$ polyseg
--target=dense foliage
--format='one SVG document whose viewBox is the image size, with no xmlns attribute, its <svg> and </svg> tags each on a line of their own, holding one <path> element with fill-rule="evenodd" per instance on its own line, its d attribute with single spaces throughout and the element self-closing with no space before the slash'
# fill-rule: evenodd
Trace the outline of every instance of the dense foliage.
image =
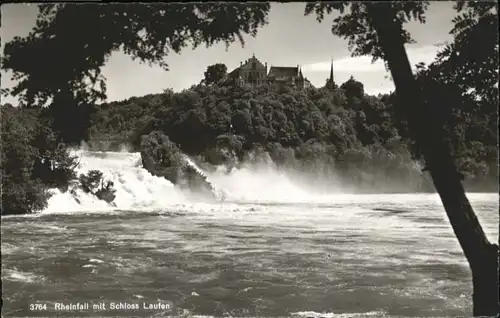
<svg viewBox="0 0 500 318">
<path fill-rule="evenodd" d="M 113 187 L 114 183 L 111 181 L 105 181 L 103 177 L 103 173 L 98 170 L 91 170 L 86 174 L 80 174 L 79 179 L 82 189 L 85 193 L 89 193 L 95 195 L 96 197 L 109 203 L 112 203 L 116 196 L 115 193 L 116 191 Z"/>
<path fill-rule="evenodd" d="M 164 58 L 172 52 L 178 53 L 187 46 L 197 47 L 202 44 L 209 46 L 219 42 L 229 45 L 237 40 L 244 44 L 243 34 L 256 35 L 257 29 L 267 23 L 267 13 L 270 8 L 270 3 L 169 3 L 91 4 L 58 3 L 58 4 L 41 4 L 35 27 L 25 38 L 16 37 L 5 45 L 2 68 L 13 71 L 15 79 L 19 81 L 10 93 L 18 97 L 23 105 L 45 105 L 56 95 L 61 92 L 71 93 L 79 103 L 93 103 L 106 98 L 106 82 L 101 70 L 112 52 L 121 49 L 133 58 L 145 62 L 159 65 L 168 71 Z"/>
<path fill-rule="evenodd" d="M 214 189 L 212 185 L 203 174 L 199 173 L 186 159 L 179 148 L 165 135 L 159 131 L 154 131 L 146 135 L 142 135 L 140 147 L 143 167 L 153 175 L 163 177 L 184 189 L 212 196 L 214 195 Z"/>
<path fill-rule="evenodd" d="M 1 160 L 2 182 L 1 214 L 22 214 L 40 211 L 46 208 L 48 199 L 52 196 L 50 189 L 56 188 L 64 192 L 79 186 L 75 170 L 78 165 L 77 158 L 69 154 L 66 144 L 60 141 L 60 134 L 54 132 L 51 128 L 51 122 L 46 114 L 47 110 L 13 107 L 9 105 L 4 105 L 0 108 L 1 124 Z M 102 194 L 97 197 L 112 201 L 109 196 Z M 108 191 L 112 191 L 112 185 L 108 185 Z"/>
<path fill-rule="evenodd" d="M 470 138 L 459 130 L 466 131 L 471 119 L 486 124 L 486 133 L 478 134 L 477 128 L 474 137 L 485 141 L 484 136 L 488 135 L 488 121 L 481 120 L 477 113 L 497 115 L 489 110 L 495 107 L 491 102 L 498 93 L 498 35 L 498 3 L 489 2 L 455 2 L 457 12 L 466 11 L 453 21 L 455 26 L 452 32 L 456 40 L 439 54 L 437 62 L 428 71 L 420 72 L 419 81 L 415 79 L 405 46 L 410 38 L 404 28 L 404 23 L 413 18 L 424 23 L 426 2 L 343 2 L 332 3 L 311 3 L 306 6 L 306 14 L 315 11 L 319 21 L 323 19 L 325 11 L 339 10 L 341 15 L 333 20 L 332 33 L 349 39 L 352 54 L 370 54 L 375 59 L 381 56 L 391 74 L 396 90 L 395 108 L 400 118 L 399 123 L 405 122 L 412 143 L 413 156 L 423 159 L 452 227 L 471 269 L 473 290 L 472 299 L 474 316 L 493 316 L 498 314 L 499 305 L 498 276 L 498 245 L 490 243 L 466 194 L 466 189 L 463 184 L 463 177 L 458 168 L 465 168 L 456 160 L 464 156 L 465 142 Z M 493 86 L 488 89 L 481 90 L 483 80 Z M 485 47 L 481 53 L 475 53 L 480 44 L 483 49 L 483 42 Z M 483 105 L 474 101 L 487 101 Z M 472 126 L 479 127 L 475 122 Z"/>
<path fill-rule="evenodd" d="M 36 133 L 37 124 L 36 115 L 31 112 L 26 112 L 23 116 L 19 116 L 15 108 L 4 106 L 1 109 L 2 131 L 1 129 L 2 145 L 1 158 L 2 186 L 1 209 L 2 215 L 7 213 L 12 214 L 21 214 L 30 211 L 39 211 L 46 207 L 47 201 L 49 195 L 41 180 L 33 177 L 33 169 L 37 160 L 38 150 L 33 143 L 33 137 Z"/>
<path fill-rule="evenodd" d="M 142 163 L 144 168 L 152 173 L 152 175 L 164 177 L 174 183 L 177 183 L 180 177 L 180 170 L 183 164 L 182 155 L 180 150 L 169 138 L 159 131 L 155 131 L 141 137 L 141 144 L 140 144 Z"/>
<path fill-rule="evenodd" d="M 90 141 L 106 139 L 116 145 L 127 141 L 137 150 L 143 149 L 139 142 L 141 136 L 155 130 L 163 132 L 188 155 L 199 155 L 212 164 L 234 164 L 245 159 L 246 155 L 260 147 L 269 154 L 275 163 L 326 177 L 343 177 L 348 184 L 369 187 L 376 184 L 393 187 L 385 190 L 433 190 L 426 177 L 411 159 L 410 141 L 404 132 L 406 127 L 399 122 L 393 107 L 394 96 L 386 95 L 377 97 L 365 95 L 362 83 L 351 78 L 338 89 L 314 88 L 302 91 L 289 88 L 270 88 L 266 86 L 197 85 L 178 93 L 166 91 L 162 94 L 133 98 L 120 102 L 98 105 L 93 116 Z M 461 144 L 463 151 L 458 158 L 470 184 L 475 183 L 478 190 L 494 187 L 496 138 L 478 140 L 474 143 Z M 485 143 L 491 152 L 477 157 L 475 147 L 484 147 Z M 467 131 L 471 126 L 463 124 L 460 129 Z"/>
<path fill-rule="evenodd" d="M 209 46 L 219 42 L 229 45 L 237 40 L 244 44 L 243 34 L 255 36 L 258 28 L 267 23 L 268 3 L 234 4 L 195 3 L 191 4 L 156 4 L 113 4 L 109 5 L 47 4 L 40 5 L 35 27 L 25 38 L 16 37 L 5 45 L 2 57 L 2 69 L 12 71 L 17 84 L 13 89 L 2 89 L 2 95 L 13 95 L 19 99 L 20 108 L 2 106 L 2 143 L 5 150 L 2 154 L 2 213 L 28 213 L 43 209 L 49 196 L 48 187 L 58 186 L 66 190 L 70 181 L 76 177 L 74 166 L 69 157 L 66 147 L 89 139 L 89 117 L 94 111 L 92 105 L 106 98 L 106 82 L 101 70 L 112 52 L 121 49 L 134 59 L 159 65 L 168 70 L 164 57 L 172 51 L 178 53 L 187 46 L 195 47 L 203 43 Z M 128 135 L 126 124 L 116 117 L 113 126 L 122 126 L 121 135 Z M 113 135 L 97 141 L 100 147 L 118 138 Z M 42 106 L 49 106 L 41 111 Z"/>
<path fill-rule="evenodd" d="M 459 15 L 453 20 L 454 26 L 450 33 L 454 36 L 455 41 L 445 46 L 439 53 L 436 60 L 426 67 L 421 65 L 417 74 L 417 79 L 422 88 L 426 100 L 432 107 L 434 117 L 438 118 L 444 129 L 444 134 L 451 153 L 466 180 L 475 179 L 475 182 L 487 179 L 498 179 L 498 73 L 498 14 L 497 3 L 491 2 L 459 2 L 455 5 Z M 478 42 L 481 42 L 482 50 L 477 50 Z"/>
<path fill-rule="evenodd" d="M 2 107 L 2 213 L 24 213 L 44 209 L 49 195 L 48 188 L 58 186 L 63 192 L 75 177 L 73 159 L 68 154 L 64 144 L 87 140 L 93 145 L 105 146 L 101 142 L 130 143 L 141 151 L 145 167 L 154 174 L 182 183 L 210 186 L 183 157 L 181 152 L 203 156 L 208 162 L 231 164 L 260 158 L 266 154 L 280 165 L 314 171 L 317 177 L 338 174 L 342 183 L 352 178 L 358 190 L 364 184 L 381 192 L 380 184 L 407 184 L 416 179 L 414 162 L 424 160 L 459 242 L 472 269 L 474 316 L 492 316 L 498 311 L 498 246 L 489 243 L 465 194 L 459 171 L 469 189 L 497 190 L 498 54 L 498 2 L 457 2 L 455 8 L 459 14 L 453 21 L 453 43 L 447 45 L 430 66 L 421 65 L 415 78 L 404 45 L 413 41 L 403 25 L 412 19 L 424 23 L 428 2 L 354 2 L 307 3 L 305 14 L 315 13 L 319 22 L 336 9 L 341 14 L 333 19 L 332 34 L 348 39 L 352 55 L 370 55 L 375 59 L 382 58 L 391 73 L 398 94 L 374 98 L 363 93 L 363 85 L 352 78 L 339 87 L 299 90 L 288 88 L 238 86 L 224 79 L 228 68 L 221 64 L 209 66 L 201 84 L 179 93 L 169 92 L 115 103 L 94 105 L 106 97 L 106 84 L 100 70 L 111 53 L 121 48 L 132 57 L 167 68 L 163 59 L 171 50 L 178 52 L 190 42 L 194 47 L 202 43 L 209 45 L 221 41 L 229 44 L 237 38 L 243 43 L 242 33 L 255 35 L 259 27 L 265 24 L 270 5 L 266 3 L 238 4 L 187 4 L 79 6 L 72 4 L 42 4 L 35 28 L 25 39 L 17 37 L 5 46 L 2 68 L 12 71 L 18 83 L 12 91 L 2 91 L 18 97 L 23 108 Z M 110 202 L 114 196 L 110 183 L 95 191 L 95 186 L 102 177 L 100 172 L 93 171 L 79 178 L 86 190 Z M 429 189 L 421 177 L 416 189 Z M 48 111 L 28 108 L 46 105 L 50 101 Z"/>
<path fill-rule="evenodd" d="M 100 150 L 119 149 L 123 144 L 143 153 L 144 167 L 180 185 L 191 177 L 179 177 L 179 172 L 190 170 L 182 162 L 182 153 L 197 156 L 210 164 L 225 164 L 232 167 L 242 162 L 268 157 L 278 166 L 304 172 L 312 178 L 337 181 L 345 185 L 381 191 L 433 191 L 432 184 L 419 165 L 420 158 L 405 120 L 396 107 L 396 94 L 374 97 L 365 94 L 362 83 L 352 77 L 338 87 L 297 90 L 291 87 L 243 86 L 224 80 L 228 68 L 223 64 L 210 65 L 205 72 L 205 80 L 177 94 L 167 88 L 163 93 L 131 98 L 123 101 L 99 104 L 94 103 L 105 96 L 105 84 L 99 71 L 109 54 L 127 39 L 126 52 L 144 61 L 163 64 L 159 55 L 179 50 L 190 42 L 194 45 L 235 40 L 242 32 L 254 35 L 258 27 L 266 23 L 267 4 L 251 6 L 234 5 L 234 13 L 219 21 L 230 21 L 231 28 L 202 29 L 202 16 L 219 16 L 228 6 L 194 4 L 190 6 L 141 7 L 142 11 L 132 6 L 100 7 L 79 12 L 99 26 L 112 20 L 98 18 L 103 15 L 114 15 L 116 27 L 89 31 L 77 29 L 81 18 L 74 19 L 76 5 L 43 5 L 36 30 L 25 39 L 17 38 L 6 45 L 2 68 L 13 70 L 20 83 L 11 93 L 21 98 L 21 108 L 2 106 L 2 162 L 4 211 L 37 211 L 44 207 L 48 195 L 47 188 L 57 187 L 64 191 L 76 176 L 74 159 L 69 156 L 66 147 L 85 141 L 93 148 Z M 497 169 L 496 164 L 498 86 L 494 85 L 498 61 L 495 16 L 487 5 L 467 4 L 456 9 L 463 13 L 455 22 L 454 36 L 456 40 L 442 51 L 434 63 L 420 66 L 417 77 L 427 100 L 437 105 L 435 114 L 447 132 L 450 148 L 470 190 L 496 190 Z M 347 36 L 354 46 L 364 43 L 357 54 L 371 53 L 375 57 L 383 57 L 373 30 L 358 36 L 349 31 L 348 19 L 339 18 L 333 31 Z M 58 46 L 70 36 L 75 48 L 96 47 L 95 53 L 79 49 L 68 62 L 78 66 L 71 71 L 54 74 L 46 69 L 60 62 Z M 172 11 L 194 17 L 183 38 L 178 38 L 178 25 L 165 19 Z M 426 3 L 416 5 L 398 8 L 423 21 Z M 152 14 L 164 28 L 147 27 L 143 37 L 133 35 Z M 478 52 L 467 40 L 479 33 L 488 40 L 488 47 Z M 22 62 L 41 48 L 48 56 L 44 63 L 28 64 Z M 308 5 L 307 12 L 320 12 L 337 9 L 337 4 Z M 86 77 L 93 77 L 92 85 L 84 85 Z M 362 6 L 355 13 L 367 17 Z M 45 108 L 37 107 L 48 101 L 50 105 Z M 407 22 L 407 16 L 401 15 L 401 23 Z M 412 42 L 410 36 L 404 32 L 406 41 Z M 14 203 L 16 196 L 23 204 Z"/>
<path fill-rule="evenodd" d="M 225 64 L 221 63 L 216 63 L 218 64 L 210 65 L 204 73 L 204 77 L 203 84 L 209 85 L 218 83 L 225 79 L 227 72 L 227 67 Z"/>
</svg>

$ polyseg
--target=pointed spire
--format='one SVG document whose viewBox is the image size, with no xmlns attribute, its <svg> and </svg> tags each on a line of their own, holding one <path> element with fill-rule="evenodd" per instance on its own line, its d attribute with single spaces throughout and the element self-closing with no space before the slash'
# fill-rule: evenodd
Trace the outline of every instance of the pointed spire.
<svg viewBox="0 0 500 318">
<path fill-rule="evenodd" d="M 332 57 L 331 62 L 330 77 L 326 80 L 326 84 L 325 86 L 331 89 L 334 89 L 336 86 L 334 81 L 333 68 L 333 59 Z"/>
<path fill-rule="evenodd" d="M 330 83 L 334 83 L 333 70 L 333 57 L 331 60 L 331 65 L 330 76 L 329 81 Z"/>
</svg>

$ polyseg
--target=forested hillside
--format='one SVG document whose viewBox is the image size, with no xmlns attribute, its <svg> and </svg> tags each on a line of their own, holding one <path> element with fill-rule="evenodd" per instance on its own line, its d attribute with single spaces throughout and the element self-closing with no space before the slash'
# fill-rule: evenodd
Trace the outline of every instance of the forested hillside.
<svg viewBox="0 0 500 318">
<path fill-rule="evenodd" d="M 302 171 L 328 177 L 342 177 L 368 191 L 370 186 L 382 187 L 389 191 L 401 190 L 428 191 L 432 189 L 416 163 L 411 158 L 411 145 L 404 122 L 400 121 L 392 104 L 394 95 L 374 96 L 366 95 L 363 90 L 363 84 L 352 78 L 334 90 L 325 88 L 302 90 L 290 88 L 271 88 L 267 86 L 208 85 L 197 85 L 178 93 L 167 90 L 162 94 L 131 98 L 124 101 L 100 105 L 93 109 L 89 138 L 89 145 L 102 149 L 117 149 L 126 143 L 138 151 L 140 136 L 155 131 L 161 131 L 177 144 L 184 153 L 195 156 L 201 155 L 210 164 L 232 164 L 236 161 L 244 161 L 246 153 L 258 151 L 266 151 L 276 164 L 291 166 Z M 443 125 L 448 125 L 454 152 L 469 188 L 480 191 L 495 188 L 492 182 L 496 177 L 496 114 L 475 114 L 467 113 L 462 101 L 458 109 L 451 107 L 448 102 L 443 104 L 443 109 L 436 109 L 436 116 L 443 116 Z M 461 100 L 459 92 L 451 91 L 447 100 Z"/>
<path fill-rule="evenodd" d="M 325 185 L 333 182 L 355 191 L 433 191 L 433 186 L 421 162 L 420 152 L 408 130 L 405 119 L 396 106 L 396 94 L 373 97 L 365 94 L 362 83 L 352 78 L 338 87 L 298 89 L 292 87 L 242 86 L 223 80 L 227 67 L 208 66 L 203 81 L 179 93 L 166 88 L 164 93 L 132 98 L 121 102 L 98 103 L 105 95 L 105 84 L 85 94 L 77 79 L 74 90 L 40 89 L 38 77 L 19 86 L 11 94 L 21 96 L 19 107 L 1 106 L 2 132 L 2 212 L 18 213 L 38 211 L 46 204 L 47 188 L 58 187 L 64 190 L 79 177 L 73 172 L 76 161 L 65 152 L 68 147 L 80 147 L 83 141 L 95 150 L 118 150 L 125 146 L 131 150 L 149 154 L 158 167 L 172 164 L 161 162 L 168 152 L 182 152 L 212 165 L 226 164 L 229 168 L 245 162 L 270 160 L 280 168 L 298 172 Z M 416 76 L 426 103 L 432 105 L 432 118 L 445 128 L 448 147 L 463 176 L 468 191 L 497 191 L 498 43 L 490 15 L 484 16 L 476 29 L 464 24 L 472 17 L 458 18 L 454 21 L 454 42 L 443 49 L 431 65 L 419 65 Z M 3 67 L 22 74 L 40 70 L 25 70 L 21 59 L 14 58 L 17 51 L 29 50 L 29 42 L 16 40 L 6 44 Z M 482 51 L 475 50 L 476 32 L 481 32 L 486 45 Z M 54 96 L 49 105 L 43 107 L 34 100 L 47 101 L 48 96 Z M 52 74 L 63 77 L 69 74 Z M 40 71 L 42 77 L 49 73 Z M 50 10 L 41 14 L 52 14 Z"/>
</svg>

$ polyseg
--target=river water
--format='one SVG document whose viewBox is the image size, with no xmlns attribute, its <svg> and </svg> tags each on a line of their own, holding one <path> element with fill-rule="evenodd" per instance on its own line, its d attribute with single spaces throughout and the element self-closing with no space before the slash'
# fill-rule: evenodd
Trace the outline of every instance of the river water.
<svg viewBox="0 0 500 318">
<path fill-rule="evenodd" d="M 119 316 L 158 317 L 183 315 L 218 316 L 371 317 L 406 316 L 471 316 L 471 274 L 437 194 L 397 194 L 363 195 L 340 193 L 318 195 L 310 192 L 275 171 L 243 169 L 227 175 L 214 173 L 208 177 L 218 186 L 229 192 L 225 202 L 201 202 L 185 195 L 163 179 L 154 178 L 141 168 L 136 154 L 80 152 L 83 169 L 101 168 L 117 187 L 116 209 L 79 193 L 79 203 L 68 194 L 55 193 L 47 210 L 37 215 L 2 217 L 2 246 L 3 316 L 70 317 Z M 498 242 L 498 194 L 468 194 L 489 240 Z"/>
</svg>

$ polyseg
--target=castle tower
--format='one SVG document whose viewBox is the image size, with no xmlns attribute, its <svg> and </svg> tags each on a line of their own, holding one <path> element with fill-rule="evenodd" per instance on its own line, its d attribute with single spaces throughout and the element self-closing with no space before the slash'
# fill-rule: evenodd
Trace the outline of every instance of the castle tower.
<svg viewBox="0 0 500 318">
<path fill-rule="evenodd" d="M 304 88 L 304 78 L 302 72 L 301 66 L 299 66 L 299 71 L 297 83 L 300 88 Z"/>
<path fill-rule="evenodd" d="M 333 70 L 333 59 L 332 57 L 331 63 L 330 76 L 327 80 L 326 86 L 329 88 L 335 88 L 336 85 L 335 84 Z"/>
<path fill-rule="evenodd" d="M 331 61 L 331 66 L 330 75 L 329 82 L 332 84 L 334 84 L 333 66 L 333 58 Z"/>
</svg>

